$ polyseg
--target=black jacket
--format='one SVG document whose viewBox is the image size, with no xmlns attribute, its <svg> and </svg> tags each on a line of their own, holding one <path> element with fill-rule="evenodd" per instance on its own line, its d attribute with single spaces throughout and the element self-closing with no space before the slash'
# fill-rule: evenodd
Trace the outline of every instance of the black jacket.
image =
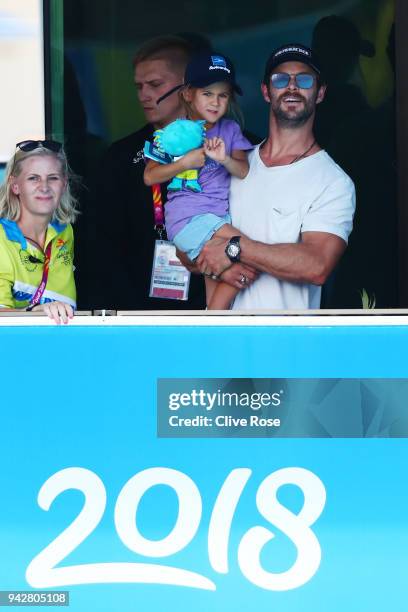
<svg viewBox="0 0 408 612">
<path fill-rule="evenodd" d="M 114 308 L 120 310 L 152 310 L 201 309 L 205 308 L 205 292 L 203 278 L 192 273 L 188 301 L 149 298 L 154 246 L 157 235 L 154 229 L 154 220 L 152 200 L 152 189 L 144 185 L 143 176 L 144 168 L 143 147 L 146 140 L 152 140 L 154 128 L 148 124 L 138 131 L 111 145 L 103 159 L 91 190 L 88 233 L 95 237 L 96 241 L 89 241 L 88 260 L 92 273 L 89 280 L 90 288 L 88 301 L 96 308 Z M 166 202 L 166 187 L 162 187 L 163 202 Z"/>
</svg>

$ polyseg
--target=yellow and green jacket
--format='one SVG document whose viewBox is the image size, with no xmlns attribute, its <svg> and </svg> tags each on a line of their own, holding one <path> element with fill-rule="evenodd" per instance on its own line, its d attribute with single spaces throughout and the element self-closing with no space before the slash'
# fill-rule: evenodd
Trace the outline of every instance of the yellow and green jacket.
<svg viewBox="0 0 408 612">
<path fill-rule="evenodd" d="M 25 238 L 16 222 L 0 218 L 0 307 L 15 308 L 26 308 L 41 282 L 43 273 L 44 252 L 35 246 Z M 39 303 L 45 303 L 55 301 L 60 301 L 70 304 L 74 309 L 76 305 L 76 291 L 73 270 L 73 232 L 71 224 L 65 225 L 53 221 L 48 226 L 44 248 L 51 242 L 51 254 L 48 278 L 45 290 Z"/>
</svg>

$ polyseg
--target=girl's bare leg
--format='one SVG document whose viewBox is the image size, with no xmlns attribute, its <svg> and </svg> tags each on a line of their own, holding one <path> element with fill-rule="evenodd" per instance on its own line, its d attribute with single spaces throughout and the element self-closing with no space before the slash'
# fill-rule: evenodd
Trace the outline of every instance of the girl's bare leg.
<svg viewBox="0 0 408 612">
<path fill-rule="evenodd" d="M 208 277 L 205 277 L 207 310 L 229 310 L 232 302 L 240 289 L 234 287 L 228 283 L 216 281 Z M 243 234 L 241 232 L 229 224 L 225 224 L 215 232 L 214 236 L 221 238 L 229 239 L 234 236 Z"/>
<path fill-rule="evenodd" d="M 207 288 L 207 277 L 206 279 L 207 301 L 207 310 L 229 310 L 232 302 L 239 290 L 228 284 L 229 283 L 210 281 L 215 284 L 215 286 L 209 295 Z M 234 236 L 242 234 L 230 224 L 225 224 L 215 232 L 214 236 L 221 238 L 227 238 L 229 239 Z"/>
<path fill-rule="evenodd" d="M 232 286 L 227 283 L 221 282 L 212 281 L 216 286 L 211 295 L 210 300 L 207 293 L 207 310 L 229 310 L 232 302 L 239 290 Z M 207 277 L 206 279 L 206 287 L 207 285 Z"/>
<path fill-rule="evenodd" d="M 212 278 L 205 276 L 207 277 L 204 277 L 205 281 L 206 295 L 206 301 L 207 307 L 208 307 L 212 299 L 214 293 L 219 283 L 215 280 L 211 279 Z"/>
</svg>

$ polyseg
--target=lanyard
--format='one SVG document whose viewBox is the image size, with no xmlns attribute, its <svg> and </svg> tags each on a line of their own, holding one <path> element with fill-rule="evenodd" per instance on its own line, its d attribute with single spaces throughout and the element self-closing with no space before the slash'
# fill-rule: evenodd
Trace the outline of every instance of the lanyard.
<svg viewBox="0 0 408 612">
<path fill-rule="evenodd" d="M 30 305 L 27 310 L 32 310 L 40 301 L 44 293 L 46 287 L 48 276 L 51 253 L 52 242 L 50 241 L 46 248 L 45 252 L 45 256 L 43 272 L 42 278 L 41 282 L 34 295 L 30 301 Z"/>
<path fill-rule="evenodd" d="M 158 233 L 161 240 L 165 229 L 164 210 L 162 197 L 161 188 L 160 184 L 153 184 L 152 187 L 153 204 L 154 222 L 154 228 Z"/>
</svg>

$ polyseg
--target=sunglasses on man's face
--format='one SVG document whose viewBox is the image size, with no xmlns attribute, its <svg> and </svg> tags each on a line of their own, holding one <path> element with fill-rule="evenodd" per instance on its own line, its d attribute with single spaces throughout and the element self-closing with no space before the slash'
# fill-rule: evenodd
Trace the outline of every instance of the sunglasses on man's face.
<svg viewBox="0 0 408 612">
<path fill-rule="evenodd" d="M 51 140 L 40 140 L 36 141 L 32 140 L 26 140 L 16 144 L 16 148 L 17 148 L 24 152 L 29 152 L 41 147 L 49 150 L 56 153 L 60 152 L 62 148 L 62 144 L 59 142 Z"/>
<path fill-rule="evenodd" d="M 307 73 L 301 73 L 293 75 L 286 73 L 273 73 L 271 76 L 271 83 L 274 88 L 281 89 L 287 88 L 289 84 L 292 77 L 294 78 L 296 86 L 300 89 L 308 89 L 312 88 L 315 81 L 315 77 L 311 74 Z"/>
</svg>

